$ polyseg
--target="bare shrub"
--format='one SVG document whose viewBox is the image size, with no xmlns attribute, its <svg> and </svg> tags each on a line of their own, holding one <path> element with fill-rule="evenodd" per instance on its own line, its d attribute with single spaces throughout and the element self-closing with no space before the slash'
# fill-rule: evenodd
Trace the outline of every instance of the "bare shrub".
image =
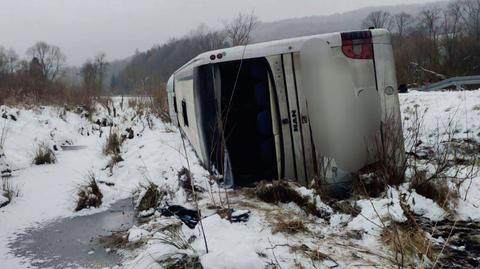
<svg viewBox="0 0 480 269">
<path fill-rule="evenodd" d="M 93 172 L 88 172 L 86 181 L 82 184 L 78 186 L 76 207 L 74 211 L 79 211 L 86 208 L 96 207 L 97 209 L 102 203 L 103 195 L 100 190 L 99 186 L 98 186 L 96 177 Z"/>
<path fill-rule="evenodd" d="M 362 168 L 358 175 L 358 179 L 354 184 L 354 193 L 371 197 L 378 197 L 384 192 L 387 186 L 398 186 L 406 180 L 404 176 L 407 165 L 406 159 L 404 153 L 404 137 L 402 131 L 402 126 L 401 121 L 392 115 L 386 121 L 382 123 L 382 132 L 376 137 L 374 146 L 369 153 L 379 161 Z"/>
<path fill-rule="evenodd" d="M 326 217 L 325 213 L 318 209 L 314 203 L 307 197 L 303 196 L 294 189 L 292 188 L 291 184 L 286 181 L 278 180 L 280 181 L 266 182 L 260 182 L 257 186 L 255 190 L 256 196 L 261 200 L 268 203 L 278 203 L 280 202 L 285 203 L 294 202 L 306 212 L 313 215 L 320 217 Z"/>
<path fill-rule="evenodd" d="M 108 155 L 119 156 L 121 152 L 121 148 L 123 141 L 119 135 L 117 133 L 113 132 L 114 133 L 110 133 L 103 147 L 103 154 Z"/>
<path fill-rule="evenodd" d="M 150 92 L 150 98 L 149 107 L 150 111 L 158 117 L 165 123 L 171 122 L 170 115 L 168 111 L 167 92 L 164 84 L 161 84 L 160 86 Z"/>
<path fill-rule="evenodd" d="M 442 208 L 447 209 L 451 206 L 455 207 L 459 197 L 459 188 L 461 184 L 467 180 L 472 179 L 478 174 L 477 158 L 478 156 L 478 144 L 470 139 L 461 139 L 455 138 L 457 131 L 457 127 L 453 117 L 451 117 L 443 130 L 437 130 L 428 137 L 432 139 L 428 143 L 420 139 L 423 120 L 418 124 L 414 124 L 417 134 L 411 142 L 411 148 L 409 152 L 408 167 L 411 171 L 410 186 L 418 193 L 437 202 Z M 415 106 L 413 122 L 418 121 L 414 118 L 418 117 L 417 110 L 417 106 Z M 449 182 L 456 184 L 456 189 L 449 186 Z"/>
<path fill-rule="evenodd" d="M 50 164 L 55 163 L 56 159 L 56 157 L 54 151 L 44 143 L 40 143 L 42 144 L 39 144 L 34 156 L 33 163 L 36 165 Z"/>
</svg>

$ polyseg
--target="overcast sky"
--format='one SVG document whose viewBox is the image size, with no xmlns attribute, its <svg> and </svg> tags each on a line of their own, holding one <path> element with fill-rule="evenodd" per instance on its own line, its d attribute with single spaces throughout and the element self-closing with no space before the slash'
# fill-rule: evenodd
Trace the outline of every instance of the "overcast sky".
<svg viewBox="0 0 480 269">
<path fill-rule="evenodd" d="M 240 12 L 253 12 L 263 21 L 271 21 L 288 18 L 316 15 L 327 15 L 369 6 L 397 4 L 406 4 L 428 2 L 427 0 L 263 0 L 109 0 L 0 0 L 0 44 L 7 48 L 13 47 L 22 57 L 30 45 L 40 40 L 59 46 L 67 56 L 68 64 L 80 64 L 97 53 L 105 51 L 109 60 L 123 58 L 133 54 L 136 49 L 145 50 L 170 38 L 182 36 L 203 22 L 212 28 L 221 26 L 222 22 Z"/>
</svg>

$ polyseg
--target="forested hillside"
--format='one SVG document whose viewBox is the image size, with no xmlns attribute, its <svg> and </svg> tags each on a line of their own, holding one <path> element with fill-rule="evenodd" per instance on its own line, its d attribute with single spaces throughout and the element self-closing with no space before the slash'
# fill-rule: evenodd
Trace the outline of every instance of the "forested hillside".
<svg viewBox="0 0 480 269">
<path fill-rule="evenodd" d="M 137 52 L 126 67 L 119 73 L 118 77 L 112 80 L 112 88 L 117 90 L 120 93 L 129 93 L 141 91 L 148 91 L 153 87 L 166 82 L 171 74 L 178 68 L 197 55 L 205 51 L 221 48 L 228 46 L 222 34 L 218 32 L 210 32 L 200 31 L 178 39 L 173 39 L 162 45 L 156 46 L 145 52 Z"/>
<path fill-rule="evenodd" d="M 118 93 L 128 93 L 145 91 L 160 83 L 164 83 L 173 72 L 192 58 L 201 53 L 210 50 L 229 46 L 231 42 L 229 42 L 224 29 L 211 30 L 202 25 L 198 29 L 183 37 L 172 39 L 161 45 L 157 45 L 144 52 L 137 52 L 123 70 L 109 73 L 112 88 Z M 423 10 L 433 7 L 445 7 L 447 2 L 435 2 L 427 4 L 419 4 L 365 8 L 333 15 L 289 19 L 275 22 L 255 22 L 255 26 L 250 33 L 251 43 L 269 41 L 278 39 L 348 30 L 360 28 L 363 20 L 372 12 L 379 10 L 384 10 L 390 14 L 405 13 L 415 16 Z"/>
</svg>

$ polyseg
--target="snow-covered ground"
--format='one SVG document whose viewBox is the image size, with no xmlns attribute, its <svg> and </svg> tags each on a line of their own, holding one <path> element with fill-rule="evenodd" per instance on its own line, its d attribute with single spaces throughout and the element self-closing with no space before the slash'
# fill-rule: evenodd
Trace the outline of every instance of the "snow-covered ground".
<svg viewBox="0 0 480 269">
<path fill-rule="evenodd" d="M 30 266 L 24 257 L 15 257 L 7 245 L 19 233 L 30 227 L 39 227 L 52 220 L 95 213 L 107 209 L 113 202 L 129 197 L 142 184 L 153 182 L 170 193 L 169 203 L 195 208 L 178 182 L 176 173 L 187 165 L 181 138 L 177 129 L 144 112 L 129 106 L 126 101 L 120 108 L 120 99 L 116 99 L 117 117 L 110 116 L 99 106 L 98 112 L 92 116 L 93 120 L 107 118 L 117 125 L 112 130 L 121 133 L 127 128 L 133 128 L 135 137 L 124 142 L 121 155 L 124 161 L 116 165 L 111 173 L 105 167 L 110 160 L 101 151 L 111 127 L 100 127 L 76 113 L 57 108 L 1 108 L 2 112 L 15 115 L 16 121 L 3 118 L 0 127 L 5 123 L 7 134 L 4 149 L 7 161 L 13 171 L 9 182 L 20 190 L 20 196 L 13 199 L 11 203 L 0 209 L 0 268 L 25 268 Z M 186 146 L 194 181 L 207 191 L 199 194 L 199 204 L 204 218 L 202 222 L 209 251 L 207 252 L 199 224 L 194 230 L 182 225 L 178 233 L 185 240 L 190 239 L 186 249 L 179 249 L 165 243 L 163 228 L 176 222 L 175 218 L 162 217 L 157 213 L 146 222 L 130 229 L 129 240 L 144 243 L 134 250 L 124 250 L 125 260 L 120 268 L 161 268 L 158 262 L 174 255 L 197 256 L 204 268 L 326 268 L 338 264 L 340 268 L 356 268 L 356 266 L 391 267 L 391 253 L 379 240 L 384 217 L 402 222 L 406 219 L 399 202 L 402 193 L 408 193 L 408 203 L 414 212 L 434 221 L 444 219 L 450 213 L 455 219 L 480 221 L 480 178 L 477 177 L 461 186 L 461 198 L 468 191 L 467 199 L 460 199 L 455 212 L 447 212 L 433 201 L 409 190 L 406 183 L 398 188 L 389 188 L 385 197 L 360 200 L 356 204 L 362 212 L 355 216 L 333 210 L 309 189 L 297 187 L 298 192 L 309 197 L 320 208 L 332 214 L 329 219 L 311 216 L 294 203 L 276 205 L 263 202 L 254 197 L 249 190 L 228 191 L 228 204 L 236 210 L 251 210 L 248 222 L 232 223 L 216 214 L 215 205 L 225 205 L 227 196 L 225 190 L 209 184 L 208 174 L 199 164 L 191 148 Z M 400 95 L 403 117 L 411 117 L 413 108 L 424 112 L 424 128 L 421 137 L 426 141 L 433 139 L 430 134 L 447 129 L 450 122 L 455 122 L 456 137 L 480 140 L 480 90 L 467 92 L 410 93 Z M 74 212 L 76 187 L 83 182 L 90 171 L 100 180 L 114 185 L 99 184 L 104 197 L 102 207 Z M 32 164 L 35 149 L 39 143 L 58 147 L 56 164 L 36 166 Z M 284 218 L 303 220 L 306 228 L 297 233 L 274 232 L 275 223 Z M 75 150 L 62 150 L 61 145 L 85 146 Z"/>
</svg>

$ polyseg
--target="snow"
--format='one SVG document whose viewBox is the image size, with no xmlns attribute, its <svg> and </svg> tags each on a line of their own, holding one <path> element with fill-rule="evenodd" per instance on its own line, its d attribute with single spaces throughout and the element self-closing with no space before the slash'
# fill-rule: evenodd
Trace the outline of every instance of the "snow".
<svg viewBox="0 0 480 269">
<path fill-rule="evenodd" d="M 403 193 L 408 193 L 407 198 L 407 202 L 415 214 L 420 215 L 429 219 L 433 221 L 439 221 L 443 220 L 447 216 L 447 212 L 431 199 L 424 197 L 416 193 L 414 190 L 410 192 L 404 189 Z"/>
<path fill-rule="evenodd" d="M 419 138 L 427 144 L 435 144 L 439 138 L 440 143 L 448 138 L 444 134 L 450 130 L 455 130 L 455 138 L 470 139 L 480 143 L 480 90 L 469 91 L 455 92 L 450 91 L 438 92 L 425 92 L 413 91 L 407 94 L 401 94 L 400 98 L 402 117 L 412 117 L 412 113 L 416 108 L 423 117 L 423 130 Z M 455 219 L 470 221 L 480 221 L 480 174 L 460 184 L 460 198 L 455 209 L 456 213 Z M 424 197 L 415 197 L 415 192 L 413 197 L 417 203 L 413 210 L 417 213 L 423 213 L 424 216 L 434 220 L 439 220 L 444 218 L 446 213 L 430 200 Z M 411 125 L 408 121 L 404 121 L 404 128 L 406 134 L 406 129 Z M 433 134 L 440 134 L 438 138 Z"/>
<path fill-rule="evenodd" d="M 2 106 L 0 111 L 15 115 L 17 120 L 4 120 L 3 124 L 8 131 L 6 141 L 3 148 L 5 156 L 0 155 L 0 168 L 8 165 L 13 172 L 9 181 L 21 190 L 21 196 L 13 199 L 10 204 L 0 209 L 0 258 L 3 268 L 25 268 L 25 258 L 12 256 L 7 245 L 18 234 L 31 227 L 39 227 L 55 219 L 91 214 L 108 209 L 110 204 L 118 200 L 131 197 L 141 184 L 145 185 L 150 181 L 168 191 L 167 202 L 194 209 L 195 205 L 188 198 L 184 190 L 178 185 L 177 174 L 180 169 L 187 166 L 181 138 L 176 128 L 155 118 L 150 118 L 154 128 L 148 128 L 147 113 L 139 113 L 125 103 L 123 109 L 118 109 L 120 98 L 115 99 L 119 116 L 113 117 L 99 107 L 99 112 L 92 115 L 93 123 L 76 113 L 53 107 L 33 108 L 23 107 L 13 108 Z M 358 253 L 359 248 L 388 256 L 388 252 L 378 239 L 383 227 L 390 221 L 406 221 L 405 216 L 399 202 L 401 195 L 405 195 L 407 203 L 415 213 L 434 221 L 439 221 L 449 217 L 472 221 L 480 221 L 480 176 L 466 181 L 460 185 L 460 198 L 454 212 L 447 212 L 435 202 L 410 189 L 407 183 L 399 187 L 390 187 L 383 197 L 357 200 L 356 204 L 362 211 L 356 216 L 336 212 L 312 189 L 301 187 L 295 188 L 301 195 L 309 197 L 319 208 L 331 215 L 329 220 L 322 219 L 310 216 L 294 203 L 274 205 L 262 202 L 240 192 L 228 191 L 229 201 L 236 214 L 251 212 L 247 222 L 232 223 L 216 214 L 212 206 L 225 203 L 225 191 L 209 183 L 208 174 L 198 161 L 191 147 L 187 146 L 187 154 L 195 183 L 208 191 L 200 194 L 199 204 L 203 217 L 202 223 L 209 250 L 206 252 L 200 225 L 191 230 L 174 218 L 166 218 L 151 210 L 139 213 L 149 217 L 146 222 L 130 228 L 127 239 L 131 242 L 147 242 L 140 248 L 133 251 L 125 251 L 127 259 L 118 268 L 153 268 L 154 261 L 163 259 L 169 256 L 183 254 L 198 256 L 204 268 L 264 268 L 272 263 L 283 268 L 293 268 L 297 263 L 307 268 L 312 267 L 312 260 L 300 252 L 292 252 L 291 247 L 302 245 L 327 254 L 339 264 L 339 268 L 364 264 L 365 260 L 377 267 L 387 266 L 384 260 L 372 255 Z M 443 132 L 450 127 L 455 128 L 457 137 L 478 140 L 480 131 L 480 90 L 465 92 L 437 92 L 433 93 L 415 92 L 400 95 L 402 117 L 412 117 L 413 110 L 422 111 L 425 127 L 420 137 L 425 143 L 434 142 L 430 135 L 438 131 Z M 74 212 L 76 191 L 89 172 L 93 172 L 100 181 L 110 182 L 115 185 L 98 184 L 104 196 L 101 207 Z M 125 140 L 121 154 L 124 161 L 116 165 L 111 172 L 105 168 L 110 159 L 101 153 L 106 138 L 111 130 L 124 133 L 127 128 L 133 128 L 134 138 Z M 271 233 L 279 217 L 303 220 L 309 232 L 295 234 Z M 191 239 L 190 248 L 180 250 L 159 240 L 163 235 L 163 228 L 181 226 L 179 231 L 185 239 Z M 41 143 L 58 148 L 56 164 L 36 166 L 32 164 L 35 149 Z M 106 118 L 117 127 L 100 127 L 93 122 Z M 322 268 L 333 263 L 328 261 L 318 261 L 315 267 Z M 75 150 L 62 150 L 61 145 L 82 146 Z M 350 235 L 355 233 L 362 235 L 360 239 Z M 361 254 L 364 260 L 355 257 Z"/>
<path fill-rule="evenodd" d="M 128 230 L 128 241 L 131 242 L 137 242 L 141 240 L 151 233 L 143 229 L 141 229 L 135 226 L 134 226 Z"/>
<path fill-rule="evenodd" d="M 370 234 L 379 234 L 381 230 L 385 227 L 385 220 L 390 219 L 397 222 L 402 222 L 406 220 L 402 208 L 400 207 L 399 196 L 399 192 L 391 187 L 387 191 L 387 198 L 357 200 L 357 205 L 362 208 L 361 213 L 348 224 L 348 228 L 352 230 L 362 230 Z"/>
<path fill-rule="evenodd" d="M 2 195 L 0 195 L 0 205 L 3 205 L 9 202 L 9 199 L 5 197 Z"/>
</svg>

